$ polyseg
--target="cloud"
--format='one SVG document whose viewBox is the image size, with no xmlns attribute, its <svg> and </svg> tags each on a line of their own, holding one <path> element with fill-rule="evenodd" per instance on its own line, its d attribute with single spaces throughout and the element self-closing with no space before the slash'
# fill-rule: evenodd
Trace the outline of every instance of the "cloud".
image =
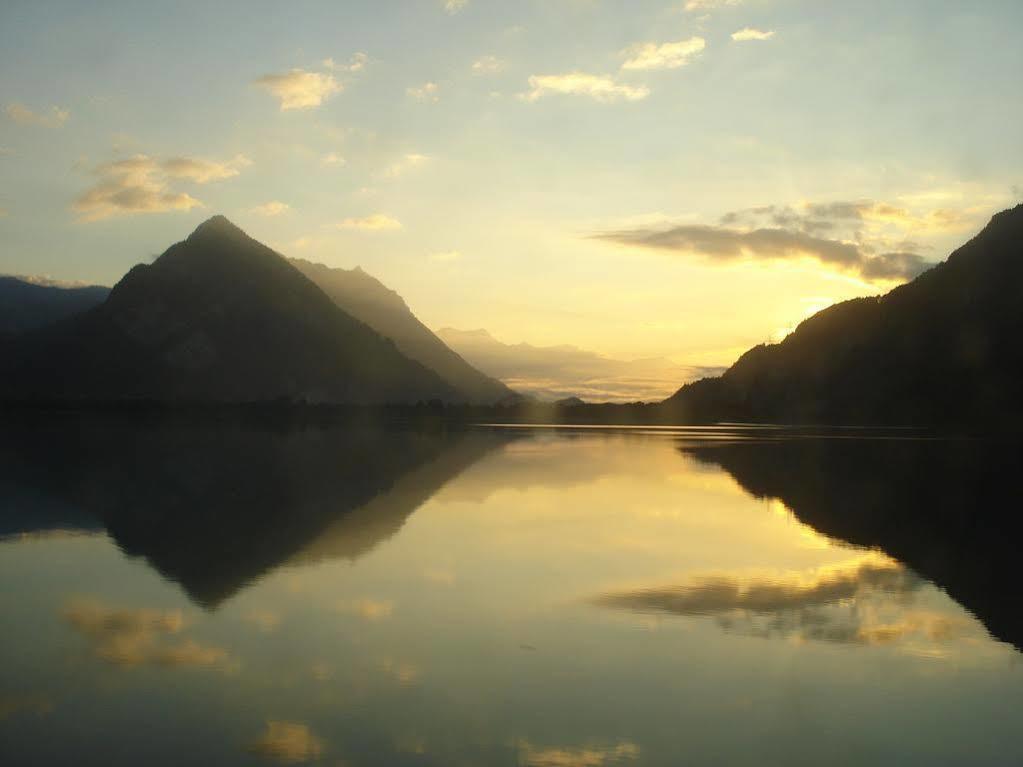
<svg viewBox="0 0 1023 767">
<path fill-rule="evenodd" d="M 358 72 L 364 69 L 369 60 L 368 54 L 361 52 L 356 52 L 351 58 L 348 64 L 339 64 L 333 58 L 329 57 L 323 60 L 320 64 L 326 69 L 332 71 L 337 71 Z"/>
<path fill-rule="evenodd" d="M 228 658 L 227 652 L 220 648 L 202 645 L 191 639 L 179 639 L 186 623 L 179 610 L 164 611 L 142 608 L 125 609 L 109 607 L 96 600 L 73 600 L 63 609 L 64 618 L 72 627 L 90 641 L 95 655 L 108 663 L 126 668 L 145 666 L 186 667 L 206 667 L 224 665 Z"/>
<path fill-rule="evenodd" d="M 386 230 L 395 230 L 403 228 L 401 222 L 391 217 L 381 213 L 377 213 L 363 218 L 347 218 L 337 224 L 338 229 L 351 230 L 381 231 Z"/>
<path fill-rule="evenodd" d="M 160 160 L 141 153 L 125 159 L 100 165 L 94 171 L 99 180 L 76 199 L 71 206 L 82 222 L 92 222 L 119 215 L 181 211 L 203 206 L 202 202 L 187 193 L 170 189 L 170 181 L 186 181 L 202 184 L 234 177 L 252 162 L 241 154 L 226 163 L 196 158 L 176 157 Z"/>
<path fill-rule="evenodd" d="M 269 91 L 280 101 L 280 110 L 307 109 L 317 107 L 334 94 L 343 90 L 343 86 L 330 74 L 308 71 L 297 68 L 282 74 L 270 74 L 257 79 L 255 83 Z"/>
<path fill-rule="evenodd" d="M 481 57 L 472 63 L 472 72 L 478 75 L 486 75 L 498 73 L 504 69 L 505 65 L 504 61 L 492 55 L 487 55 Z"/>
<path fill-rule="evenodd" d="M 619 765 L 637 760 L 641 753 L 639 746 L 629 741 L 624 741 L 612 746 L 590 745 L 575 747 L 560 746 L 543 748 L 537 748 L 524 739 L 517 742 L 518 762 L 526 767 L 605 767 L 605 765 Z"/>
<path fill-rule="evenodd" d="M 346 158 L 335 152 L 330 152 L 321 157 L 321 163 L 325 165 L 330 165 L 341 166 L 346 164 Z"/>
<path fill-rule="evenodd" d="M 435 102 L 439 101 L 439 86 L 433 82 L 427 82 L 422 85 L 407 88 L 407 94 L 416 100 L 426 102 Z"/>
<path fill-rule="evenodd" d="M 775 34 L 774 30 L 765 31 L 750 27 L 746 27 L 733 33 L 731 37 L 733 41 L 765 41 L 771 39 Z"/>
<path fill-rule="evenodd" d="M 264 732 L 250 744 L 249 750 L 264 757 L 286 764 L 290 764 L 313 761 L 322 755 L 325 749 L 325 744 L 319 737 L 315 736 L 306 724 L 293 722 L 268 720 Z"/>
<path fill-rule="evenodd" d="M 443 0 L 443 9 L 449 14 L 454 14 L 458 13 L 468 5 L 469 0 Z"/>
<path fill-rule="evenodd" d="M 376 600 L 367 598 L 349 602 L 339 603 L 336 608 L 342 612 L 348 612 L 353 613 L 364 620 L 371 621 L 375 621 L 390 617 L 393 612 L 394 606 L 393 602 L 385 600 Z"/>
<path fill-rule="evenodd" d="M 622 53 L 628 57 L 622 66 L 622 70 L 646 70 L 673 69 L 681 67 L 689 63 L 691 59 L 704 50 L 706 43 L 703 38 L 695 36 L 685 40 L 660 44 L 650 42 L 634 45 Z"/>
<path fill-rule="evenodd" d="M 530 77 L 528 81 L 531 90 L 520 97 L 527 101 L 534 102 L 548 94 L 569 95 L 584 95 L 604 104 L 622 100 L 635 101 L 645 99 L 649 94 L 649 89 L 644 86 L 634 86 L 618 83 L 610 76 L 601 76 L 578 72 L 556 75 L 535 75 Z"/>
<path fill-rule="evenodd" d="M 817 237 L 803 233 L 781 229 L 758 229 L 747 231 L 704 225 L 684 225 L 662 230 L 642 229 L 613 232 L 596 235 L 597 239 L 629 245 L 703 256 L 711 259 L 724 261 L 745 258 L 760 260 L 789 260 L 808 257 L 841 270 L 857 274 L 867 279 L 895 280 L 915 277 L 930 265 L 921 257 L 910 253 L 892 253 L 873 256 L 864 253 L 856 244 Z"/>
<path fill-rule="evenodd" d="M 418 153 L 407 153 L 386 168 L 381 174 L 384 178 L 396 178 L 416 168 L 420 167 L 430 161 L 430 157 L 426 155 Z"/>
<path fill-rule="evenodd" d="M 686 585 L 633 590 L 603 595 L 593 601 L 596 605 L 641 613 L 713 618 L 722 630 L 749 636 L 870 645 L 902 644 L 910 651 L 935 655 L 941 652 L 937 645 L 961 639 L 969 642 L 984 634 L 984 628 L 964 616 L 916 606 L 925 581 L 896 562 L 878 554 L 870 553 L 849 561 L 811 571 L 747 577 L 724 574 L 692 578 Z"/>
<path fill-rule="evenodd" d="M 270 217 L 277 216 L 290 210 L 289 204 L 274 200 L 254 207 L 251 212 L 261 216 Z"/>
<path fill-rule="evenodd" d="M 213 181 L 231 178 L 239 175 L 241 169 L 252 165 L 252 161 L 240 153 L 229 161 L 222 163 L 202 159 L 183 157 L 173 157 L 161 162 L 159 167 L 166 176 L 170 178 L 189 180 L 199 184 L 204 184 Z"/>
<path fill-rule="evenodd" d="M 806 202 L 793 206 L 764 206 L 725 213 L 715 225 L 688 224 L 663 228 L 644 226 L 599 234 L 595 238 L 620 244 L 670 251 L 722 261 L 742 259 L 777 261 L 811 258 L 826 266 L 872 281 L 894 281 L 911 279 L 933 265 L 916 252 L 922 247 L 909 237 L 916 234 L 950 232 L 969 224 L 971 217 L 961 212 L 949 209 L 914 212 L 904 207 L 870 200 L 819 203 Z"/>
<path fill-rule="evenodd" d="M 688 12 L 696 12 L 713 10 L 721 7 L 730 6 L 735 6 L 740 4 L 743 0 L 687 0 L 684 6 L 684 10 Z"/>
<path fill-rule="evenodd" d="M 70 111 L 54 105 L 48 112 L 39 113 L 20 103 L 15 103 L 8 104 L 5 111 L 10 119 L 19 124 L 46 127 L 61 127 L 70 117 Z"/>
</svg>

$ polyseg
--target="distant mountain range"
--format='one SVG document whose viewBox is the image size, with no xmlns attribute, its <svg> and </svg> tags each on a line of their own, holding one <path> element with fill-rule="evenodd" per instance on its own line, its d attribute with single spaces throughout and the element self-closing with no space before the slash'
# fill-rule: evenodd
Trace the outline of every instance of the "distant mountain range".
<svg viewBox="0 0 1023 767">
<path fill-rule="evenodd" d="M 0 276 L 0 334 L 15 334 L 47 325 L 91 308 L 105 300 L 110 291 L 108 287 L 68 285 L 46 280 L 41 280 L 12 276 Z"/>
<path fill-rule="evenodd" d="M 26 283 L 11 284 L 6 312 L 20 318 L 14 333 L 0 339 L 0 395 L 7 398 L 140 399 L 230 402 L 284 399 L 337 403 L 373 404 L 440 400 L 446 402 L 492 402 L 514 394 L 505 386 L 475 371 L 422 327 L 400 299 L 382 300 L 388 290 L 371 278 L 301 263 L 302 269 L 248 236 L 220 215 L 201 224 L 187 239 L 172 246 L 151 265 L 137 265 L 104 297 L 101 289 L 63 294 L 53 287 L 36 312 L 22 295 L 35 294 Z M 402 349 L 385 334 L 397 331 Z M 314 274 L 325 288 L 306 277 L 303 270 Z M 363 316 L 382 326 L 376 329 L 359 318 Z M 348 301 L 354 307 L 349 311 L 338 304 Z"/>
<path fill-rule="evenodd" d="M 334 268 L 300 259 L 290 259 L 292 264 L 319 287 L 342 309 L 392 341 L 403 354 L 435 372 L 474 402 L 491 403 L 515 397 L 515 392 L 500 381 L 485 375 L 468 363 L 417 319 L 400 295 L 358 267 L 350 270 Z"/>
<path fill-rule="evenodd" d="M 721 420 L 790 423 L 873 424 L 1019 424 L 1023 419 L 1023 211 L 1023 204 L 995 215 L 985 229 L 940 264 L 883 296 L 856 299 L 831 306 L 806 320 L 780 343 L 753 347 L 720 377 L 688 383 L 663 404 L 663 417 L 683 422 Z"/>
<path fill-rule="evenodd" d="M 518 392 L 546 401 L 567 400 L 574 397 L 593 402 L 616 402 L 659 401 L 676 389 L 679 381 L 692 380 L 720 373 L 724 368 L 683 366 L 663 357 L 624 361 L 611 358 L 573 346 L 565 345 L 541 347 L 523 343 L 511 344 L 502 343 L 485 330 L 462 330 L 444 328 L 437 331 L 439 338 L 477 368 L 504 381 Z"/>
</svg>

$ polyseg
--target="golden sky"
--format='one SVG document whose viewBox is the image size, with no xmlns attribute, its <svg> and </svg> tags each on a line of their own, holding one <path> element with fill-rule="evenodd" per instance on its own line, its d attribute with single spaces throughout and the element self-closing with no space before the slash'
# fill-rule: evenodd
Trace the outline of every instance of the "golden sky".
<svg viewBox="0 0 1023 767">
<path fill-rule="evenodd" d="M 153 258 L 212 214 L 221 213 L 283 253 L 348 268 L 359 265 L 399 292 L 429 327 L 486 328 L 502 342 L 575 345 L 620 358 L 664 356 L 684 365 L 725 365 L 751 345 L 779 337 L 806 316 L 835 301 L 885 290 L 947 255 L 998 210 L 1018 201 L 1023 170 L 1018 83 L 1023 57 L 1014 35 L 1023 20 L 1023 6 L 1011 0 L 969 4 L 940 1 L 825 3 L 814 0 L 520 0 L 417 0 L 364 2 L 177 3 L 163 8 L 135 3 L 4 3 L 0 13 L 0 272 L 112 284 L 135 263 Z"/>
</svg>

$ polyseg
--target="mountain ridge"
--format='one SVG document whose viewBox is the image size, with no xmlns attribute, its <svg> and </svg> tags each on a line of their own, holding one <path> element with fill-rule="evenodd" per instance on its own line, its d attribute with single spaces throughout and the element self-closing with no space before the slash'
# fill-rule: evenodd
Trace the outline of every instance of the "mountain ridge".
<svg viewBox="0 0 1023 767">
<path fill-rule="evenodd" d="M 480 404 L 492 404 L 515 397 L 515 392 L 499 380 L 483 373 L 474 367 L 420 321 L 399 294 L 359 267 L 349 270 L 331 267 L 302 259 L 291 258 L 289 262 L 320 288 L 339 307 L 392 341 L 404 355 L 434 371 L 443 379 L 468 396 L 469 401 Z"/>
<path fill-rule="evenodd" d="M 855 299 L 833 305 L 805 320 L 780 343 L 752 347 L 720 376 L 687 384 L 662 404 L 677 418 L 688 420 L 741 420 L 807 423 L 887 424 L 990 423 L 1010 414 L 1015 421 L 1023 421 L 1023 406 L 1020 402 L 1023 355 L 1017 340 L 1023 335 L 1023 304 L 1017 299 L 1023 279 L 1023 204 L 994 215 L 988 225 L 941 263 L 882 296 Z"/>
<path fill-rule="evenodd" d="M 52 397 L 78 399 L 142 398 L 228 402 L 288 399 L 359 404 L 426 400 L 461 401 L 462 395 L 433 372 L 402 355 L 393 343 L 339 308 L 324 292 L 279 254 L 250 237 L 222 216 L 214 216 L 195 229 L 186 239 L 172 245 L 151 264 L 137 264 L 117 283 L 101 305 L 47 327 L 23 334 L 8 343 L 0 392 L 7 397 Z"/>
</svg>

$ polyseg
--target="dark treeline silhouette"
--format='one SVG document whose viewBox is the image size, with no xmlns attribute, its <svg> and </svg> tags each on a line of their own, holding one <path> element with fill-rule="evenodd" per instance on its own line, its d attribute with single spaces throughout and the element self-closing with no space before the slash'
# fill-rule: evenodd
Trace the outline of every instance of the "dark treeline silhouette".
<svg viewBox="0 0 1023 767">
<path fill-rule="evenodd" d="M 967 439 L 955 440 L 893 438 L 883 439 L 851 439 L 849 434 L 812 438 L 792 434 L 776 439 L 684 446 L 682 453 L 725 469 L 754 497 L 779 499 L 803 522 L 828 536 L 864 547 L 877 547 L 933 582 L 982 621 L 993 636 L 1023 650 L 1023 615 L 1018 604 L 1019 548 L 1023 533 L 1023 521 L 1018 512 L 1019 483 L 1023 470 L 1023 447 L 1016 443 Z"/>
<path fill-rule="evenodd" d="M 664 403 L 669 418 L 688 422 L 731 420 L 783 423 L 877 424 L 957 424 L 1015 426 L 1023 425 L 1023 301 L 1019 301 L 1023 278 L 1023 205 L 995 215 L 986 228 L 941 264 L 879 298 L 861 298 L 835 305 L 809 318 L 779 344 L 757 346 L 746 353 L 720 377 L 688 384 Z"/>
<path fill-rule="evenodd" d="M 259 576 L 286 563 L 333 557 L 355 559 L 395 533 L 409 516 L 442 485 L 484 455 L 514 437 L 492 432 L 423 425 L 417 428 L 364 422 L 328 429 L 262 420 L 222 420 L 136 413 L 130 418 L 73 414 L 8 418 L 0 435 L 0 534 L 10 535 L 59 530 L 105 530 L 128 555 L 143 557 L 165 577 L 180 584 L 194 602 L 212 608 Z"/>
</svg>

